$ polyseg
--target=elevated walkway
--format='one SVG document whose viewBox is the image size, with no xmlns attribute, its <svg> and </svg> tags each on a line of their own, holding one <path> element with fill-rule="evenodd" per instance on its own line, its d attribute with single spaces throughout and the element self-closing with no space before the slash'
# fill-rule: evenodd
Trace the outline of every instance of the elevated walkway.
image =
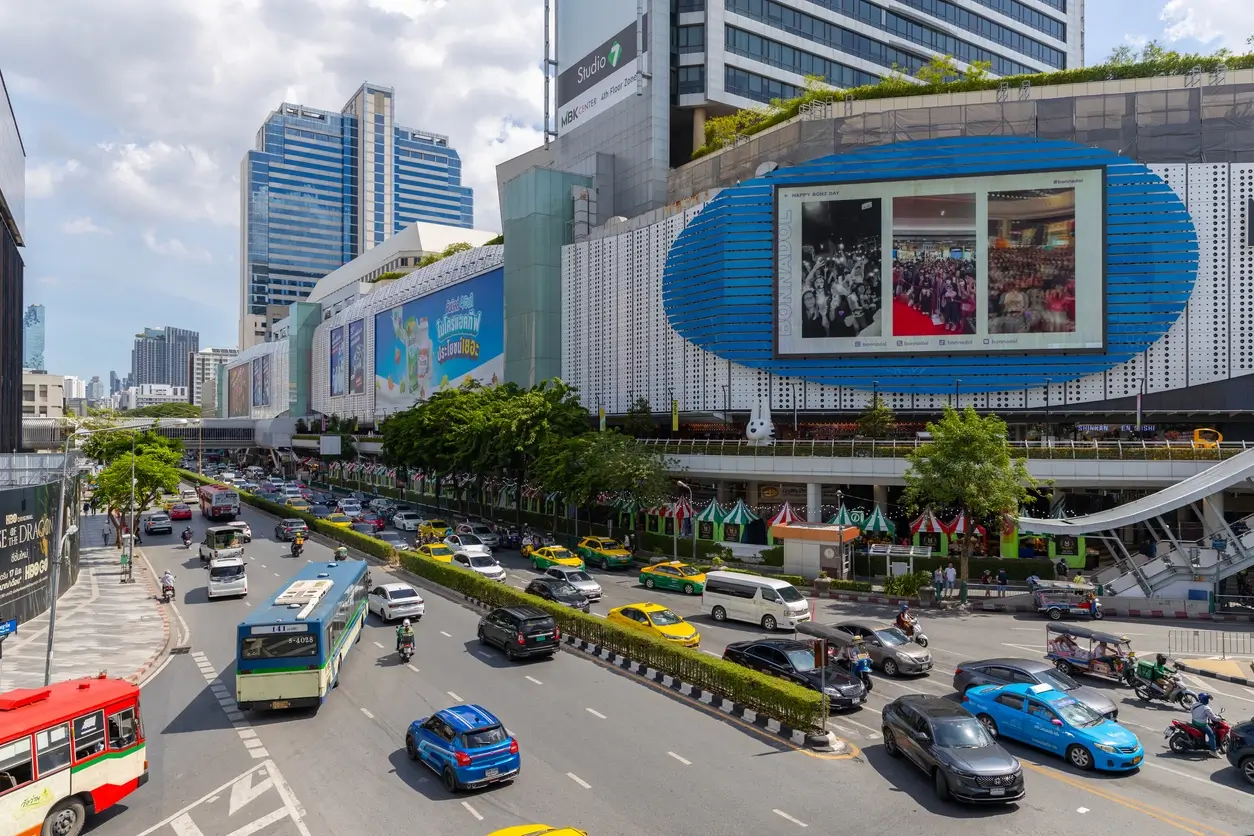
<svg viewBox="0 0 1254 836">
<path fill-rule="evenodd" d="M 153 428 L 156 432 L 167 437 L 181 439 L 186 450 L 212 449 L 237 449 L 259 446 L 256 426 L 258 422 L 251 419 L 215 419 L 202 419 L 185 426 L 162 426 Z M 67 422 L 59 418 L 23 417 L 23 450 L 57 450 L 63 446 L 68 428 Z M 153 419 L 122 419 L 115 423 L 120 429 L 130 426 L 147 427 L 153 423 Z"/>
</svg>

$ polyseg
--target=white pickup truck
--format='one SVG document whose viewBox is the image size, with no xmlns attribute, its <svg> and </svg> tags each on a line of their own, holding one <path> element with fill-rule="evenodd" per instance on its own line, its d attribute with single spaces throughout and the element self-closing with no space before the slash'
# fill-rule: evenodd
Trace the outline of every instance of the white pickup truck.
<svg viewBox="0 0 1254 836">
<path fill-rule="evenodd" d="M 242 558 L 244 554 L 243 542 L 240 529 L 227 525 L 208 527 L 204 539 L 198 548 L 200 560 L 207 565 L 212 561 L 227 558 Z"/>
</svg>

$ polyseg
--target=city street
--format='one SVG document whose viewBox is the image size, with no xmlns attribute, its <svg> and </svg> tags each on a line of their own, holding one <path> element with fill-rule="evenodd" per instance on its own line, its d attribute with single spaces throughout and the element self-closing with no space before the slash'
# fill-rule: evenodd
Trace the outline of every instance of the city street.
<svg viewBox="0 0 1254 836">
<path fill-rule="evenodd" d="M 380 832 L 395 829 L 397 822 L 422 821 L 424 834 L 485 834 L 501 826 L 536 821 L 581 827 L 593 834 L 687 834 L 845 832 L 856 821 L 872 832 L 906 829 L 976 833 L 1057 833 L 1060 827 L 1112 833 L 1230 835 L 1248 832 L 1249 794 L 1224 761 L 1172 756 L 1165 748 L 1160 731 L 1178 712 L 1123 703 L 1121 713 L 1147 746 L 1147 764 L 1137 774 L 1113 777 L 1075 772 L 1058 760 L 1010 743 L 1028 771 L 1028 797 L 1009 808 L 976 809 L 935 802 L 927 777 L 882 752 L 878 710 L 888 700 L 905 693 L 949 694 L 953 664 L 963 658 L 1038 654 L 1043 622 L 992 614 L 927 620 L 939 669 L 929 677 L 894 682 L 878 676 L 869 708 L 832 718 L 832 729 L 855 747 L 844 758 L 807 753 L 571 652 L 516 666 L 474 641 L 478 614 L 433 592 L 424 592 L 428 614 L 418 625 L 418 653 L 410 666 L 398 663 L 392 627 L 372 622 L 344 669 L 342 684 L 318 712 L 240 715 L 232 710 L 234 624 L 298 568 L 286 545 L 269 541 L 275 520 L 246 508 L 256 539 L 248 548 L 251 585 L 247 600 L 207 602 L 195 552 L 149 540 L 146 550 L 158 571 L 171 567 L 180 581 L 178 612 L 191 631 L 191 654 L 175 657 L 143 693 L 155 780 L 92 831 L 105 836 L 225 836 L 238 832 L 270 834 Z M 478 702 L 498 714 L 521 741 L 524 765 L 520 779 L 509 785 L 449 797 L 433 774 L 405 758 L 403 728 L 415 718 L 459 700 Z M 646 598 L 664 600 L 682 614 L 695 612 L 698 600 L 633 588 L 634 576 L 614 576 L 601 578 L 608 598 L 599 609 Z M 1247 689 L 1206 681 L 1232 719 L 1253 713 L 1254 697 Z M 716 626 L 696 618 L 711 653 L 728 640 L 756 635 L 754 628 Z M 820 621 L 878 610 L 824 601 Z M 514 583 L 526 584 L 519 557 L 506 557 Z M 328 560 L 330 549 L 310 542 L 308 556 Z M 1121 624 L 1135 634 L 1167 627 Z"/>
</svg>

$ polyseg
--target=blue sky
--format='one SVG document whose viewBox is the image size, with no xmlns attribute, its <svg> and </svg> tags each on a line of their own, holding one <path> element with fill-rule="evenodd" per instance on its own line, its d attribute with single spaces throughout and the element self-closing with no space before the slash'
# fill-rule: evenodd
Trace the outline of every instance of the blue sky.
<svg viewBox="0 0 1254 836">
<path fill-rule="evenodd" d="M 537 62 L 541 24 L 539 0 L 271 0 L 263 4 L 242 0 L 42 0 L 36 3 L 0 3 L 0 59 L 27 150 L 26 301 L 48 306 L 47 364 L 51 372 L 87 377 L 128 372 L 133 335 L 147 325 L 198 329 L 202 347 L 236 345 L 239 295 L 238 164 L 268 112 L 284 100 L 337 110 L 363 80 L 395 87 L 399 123 L 450 135 L 462 157 L 466 183 L 476 189 L 476 227 L 500 229 L 493 166 L 540 143 L 541 80 Z M 1101 62 L 1117 44 L 1158 39 L 1175 50 L 1209 52 L 1223 45 L 1239 51 L 1254 28 L 1254 0 L 1087 0 L 1086 63 Z"/>
</svg>

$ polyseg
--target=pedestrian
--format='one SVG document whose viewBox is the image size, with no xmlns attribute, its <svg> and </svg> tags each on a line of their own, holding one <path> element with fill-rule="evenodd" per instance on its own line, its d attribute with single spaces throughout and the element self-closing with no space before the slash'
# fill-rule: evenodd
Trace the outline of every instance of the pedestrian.
<svg viewBox="0 0 1254 836">
<path fill-rule="evenodd" d="M 85 515 L 90 512 L 90 501 L 84 501 L 83 506 L 82 513 Z"/>
<path fill-rule="evenodd" d="M 1005 568 L 1001 567 L 998 571 L 997 576 L 998 597 L 1005 597 L 1008 583 L 1008 574 Z"/>
<path fill-rule="evenodd" d="M 991 573 L 989 569 L 984 569 L 981 575 L 980 583 L 985 589 L 985 596 L 986 598 L 991 596 L 992 586 L 993 582 Z"/>
<path fill-rule="evenodd" d="M 934 571 L 933 576 L 933 583 L 936 595 L 936 599 L 939 601 L 943 595 L 944 581 L 944 574 L 942 569 L 938 566 Z"/>
<path fill-rule="evenodd" d="M 951 561 L 945 569 L 945 588 L 948 595 L 952 597 L 954 593 L 957 572 L 956 571 Z"/>
</svg>

